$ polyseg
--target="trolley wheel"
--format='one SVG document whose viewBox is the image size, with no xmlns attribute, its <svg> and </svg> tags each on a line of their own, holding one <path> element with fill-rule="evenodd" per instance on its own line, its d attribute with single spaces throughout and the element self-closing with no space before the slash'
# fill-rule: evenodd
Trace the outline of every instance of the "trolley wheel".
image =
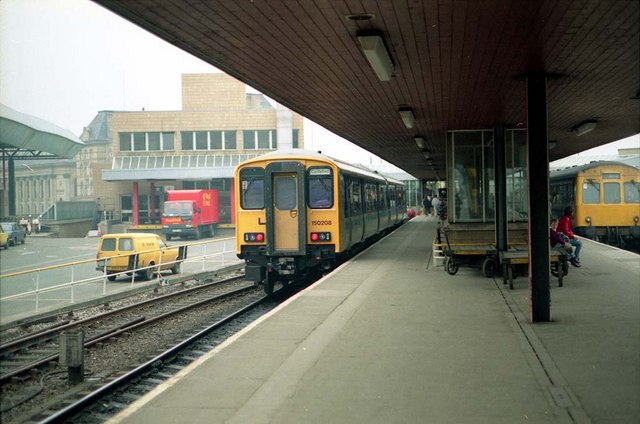
<svg viewBox="0 0 640 424">
<path fill-rule="evenodd" d="M 450 257 L 447 257 L 445 260 L 444 266 L 447 273 L 451 275 L 455 275 L 458 272 L 459 268 L 458 264 Z"/>
<path fill-rule="evenodd" d="M 513 282 L 514 278 L 513 267 L 511 266 L 507 266 L 507 270 L 509 285 L 509 289 L 513 290 L 514 289 L 514 285 Z"/>
<path fill-rule="evenodd" d="M 490 257 L 486 257 L 488 258 L 485 258 L 482 264 L 482 271 L 484 276 L 488 278 L 493 278 L 495 274 L 497 264 L 494 258 Z"/>
</svg>

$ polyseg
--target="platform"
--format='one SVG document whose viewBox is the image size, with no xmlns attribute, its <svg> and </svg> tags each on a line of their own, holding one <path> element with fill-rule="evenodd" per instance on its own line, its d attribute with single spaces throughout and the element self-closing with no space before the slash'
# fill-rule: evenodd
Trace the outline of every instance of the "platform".
<svg viewBox="0 0 640 424">
<path fill-rule="evenodd" d="M 640 416 L 640 261 L 637 255 L 588 241 L 584 243 L 581 269 L 571 269 L 563 287 L 551 286 L 552 322 L 529 324 L 526 319 L 528 296 L 526 278 L 520 277 L 511 291 L 504 287 L 500 275 L 488 279 L 473 269 L 462 269 L 453 277 L 431 263 L 431 246 L 437 221 L 421 215 L 212 351 L 113 418 L 112 422 L 133 423 L 496 423 L 638 423 Z"/>
</svg>

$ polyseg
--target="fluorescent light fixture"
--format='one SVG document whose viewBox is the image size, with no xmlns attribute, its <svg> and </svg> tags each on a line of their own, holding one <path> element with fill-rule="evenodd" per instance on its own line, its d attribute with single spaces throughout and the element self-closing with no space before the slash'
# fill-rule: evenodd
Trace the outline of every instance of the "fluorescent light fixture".
<svg viewBox="0 0 640 424">
<path fill-rule="evenodd" d="M 370 65 L 373 69 L 380 81 L 390 81 L 394 68 L 393 63 L 384 43 L 382 36 L 378 35 L 363 35 L 357 37 L 363 52 Z"/>
<path fill-rule="evenodd" d="M 419 149 L 425 149 L 426 147 L 426 142 L 424 138 L 425 137 L 417 136 L 413 138 L 415 139 L 414 140 Z"/>
<path fill-rule="evenodd" d="M 402 120 L 405 126 L 410 129 L 414 127 L 415 123 L 415 117 L 412 109 L 410 108 L 400 108 L 399 111 Z"/>
<path fill-rule="evenodd" d="M 586 120 L 588 121 L 584 121 L 573 128 L 572 127 L 572 132 L 577 136 L 581 136 L 595 129 L 597 125 L 598 122 L 595 120 Z"/>
<path fill-rule="evenodd" d="M 425 159 L 430 160 L 431 158 L 431 156 L 430 151 L 425 149 L 426 150 L 422 150 L 422 154 Z"/>
<path fill-rule="evenodd" d="M 557 145 L 557 141 L 555 140 L 548 140 L 548 148 L 549 150 L 553 149 Z"/>
</svg>

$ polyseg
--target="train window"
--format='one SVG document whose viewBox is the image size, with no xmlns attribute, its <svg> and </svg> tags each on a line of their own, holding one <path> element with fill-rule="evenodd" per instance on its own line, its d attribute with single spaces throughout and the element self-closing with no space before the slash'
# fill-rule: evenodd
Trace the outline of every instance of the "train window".
<svg viewBox="0 0 640 424">
<path fill-rule="evenodd" d="M 617 183 L 613 183 L 609 182 L 604 184 L 604 204 L 617 204 L 621 203 L 620 188 L 620 184 L 616 182 Z"/>
<path fill-rule="evenodd" d="M 263 209 L 265 205 L 264 200 L 264 170 L 261 168 L 245 168 L 240 171 L 240 192 L 241 207 L 244 209 Z"/>
<path fill-rule="evenodd" d="M 624 199 L 625 203 L 640 203 L 640 185 L 634 181 L 630 182 L 624 182 Z"/>
<path fill-rule="evenodd" d="M 278 210 L 295 210 L 297 207 L 297 189 L 296 178 L 289 176 L 278 176 L 280 177 L 274 178 L 275 206 Z"/>
<path fill-rule="evenodd" d="M 582 184 L 582 204 L 596 204 L 600 203 L 600 184 L 601 183 L 597 182 L 590 181 Z"/>
<path fill-rule="evenodd" d="M 332 171 L 330 168 L 320 167 L 309 168 L 307 182 L 308 180 L 309 207 L 315 209 L 325 209 L 333 207 L 333 182 Z"/>
<path fill-rule="evenodd" d="M 620 174 L 618 173 L 603 173 L 602 176 L 603 179 L 614 179 L 619 180 L 620 178 Z"/>
<path fill-rule="evenodd" d="M 360 180 L 352 180 L 350 184 L 350 193 L 351 215 L 357 215 L 361 213 L 361 184 Z"/>
</svg>

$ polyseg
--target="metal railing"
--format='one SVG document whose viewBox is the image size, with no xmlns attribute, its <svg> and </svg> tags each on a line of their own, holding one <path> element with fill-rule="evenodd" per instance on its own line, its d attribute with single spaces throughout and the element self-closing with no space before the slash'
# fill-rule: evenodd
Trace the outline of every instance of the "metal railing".
<svg viewBox="0 0 640 424">
<path fill-rule="evenodd" d="M 197 256 L 179 258 L 174 261 L 162 263 L 162 254 L 158 255 L 160 259 L 158 263 L 151 266 L 137 267 L 137 260 L 133 260 L 134 267 L 117 273 L 107 273 L 107 264 L 109 260 L 120 257 L 138 256 L 145 253 L 159 252 L 168 248 L 151 250 L 134 254 L 124 254 L 96 259 L 90 259 L 0 275 L 1 284 L 0 301 L 2 305 L 0 319 L 2 323 L 16 317 L 28 316 L 46 311 L 116 294 L 141 286 L 141 279 L 135 277 L 149 269 L 153 269 L 156 275 L 150 280 L 143 280 L 144 286 L 167 284 L 166 274 L 169 269 L 161 270 L 177 262 L 181 263 L 181 274 L 197 273 L 217 270 L 231 264 L 243 262 L 235 256 L 235 237 L 225 239 L 209 240 L 180 245 L 170 246 L 169 249 L 184 249 L 186 257 L 187 248 L 191 252 L 198 250 Z M 86 277 L 89 272 L 96 272 L 98 260 L 103 260 L 103 272 L 96 276 Z M 126 284 L 108 281 L 110 276 L 115 278 L 127 276 Z"/>
</svg>

